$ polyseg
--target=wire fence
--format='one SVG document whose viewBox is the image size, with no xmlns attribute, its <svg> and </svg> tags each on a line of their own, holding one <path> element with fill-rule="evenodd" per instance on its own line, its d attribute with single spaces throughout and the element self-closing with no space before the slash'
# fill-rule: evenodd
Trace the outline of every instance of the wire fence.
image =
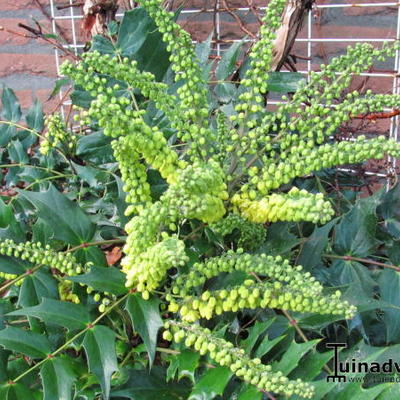
<svg viewBox="0 0 400 400">
<path fill-rule="evenodd" d="M 344 53 L 348 45 L 358 42 L 367 42 L 378 46 L 385 42 L 400 40 L 400 2 L 365 2 L 360 0 L 355 3 L 344 0 L 317 0 L 312 9 L 308 12 L 304 25 L 297 38 L 292 51 L 297 60 L 296 69 L 307 76 L 313 71 L 318 70 L 321 63 L 328 63 L 331 58 Z M 170 0 L 168 5 L 172 10 L 182 6 L 178 22 L 191 33 L 194 42 L 203 41 L 213 32 L 213 45 L 216 57 L 220 57 L 229 45 L 240 40 L 253 42 L 261 22 L 260 18 L 265 8 L 265 2 L 257 0 L 189 0 L 182 4 Z M 365 72 L 353 80 L 351 89 L 365 90 L 370 88 L 379 93 L 390 93 L 400 94 L 400 53 L 398 50 L 395 57 Z M 53 32 L 57 35 L 61 28 L 67 41 L 66 46 L 78 54 L 85 46 L 85 37 L 81 28 L 83 17 L 82 8 L 74 7 L 58 9 L 56 0 L 49 0 Z M 398 141 L 400 118 L 396 116 L 389 119 L 384 119 L 373 122 L 359 121 L 350 123 L 343 128 L 343 132 L 358 132 L 372 134 L 385 134 Z M 363 168 L 366 175 L 387 179 L 396 175 L 396 160 L 390 159 L 383 163 L 370 163 Z M 62 55 L 55 49 L 55 61 L 58 73 Z M 282 101 L 278 98 L 269 99 L 269 105 L 276 105 Z M 124 10 L 121 6 L 116 18 L 122 18 Z M 69 0 L 70 5 L 74 5 L 75 1 Z"/>
</svg>

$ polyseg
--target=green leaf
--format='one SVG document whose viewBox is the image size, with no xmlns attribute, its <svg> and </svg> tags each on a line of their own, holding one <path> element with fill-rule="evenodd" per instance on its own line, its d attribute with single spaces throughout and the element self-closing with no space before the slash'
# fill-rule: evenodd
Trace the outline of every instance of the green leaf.
<svg viewBox="0 0 400 400">
<path fill-rule="evenodd" d="M 239 56 L 241 47 L 242 47 L 243 43 L 242 41 L 235 43 L 231 45 L 229 49 L 223 53 L 222 57 L 216 69 L 216 78 L 219 80 L 224 80 L 230 76 L 237 68 L 236 63 Z"/>
<path fill-rule="evenodd" d="M 287 375 L 298 366 L 301 358 L 317 344 L 320 340 L 312 340 L 307 342 L 301 343 L 297 343 L 294 341 L 292 341 L 289 347 L 283 355 L 280 361 L 272 364 L 273 370 L 283 372 L 284 375 Z"/>
<path fill-rule="evenodd" d="M 43 387 L 44 395 L 43 400 L 72 400 L 72 387 L 75 380 L 75 375 L 72 368 L 71 361 L 67 358 L 58 357 L 49 360 L 45 363 L 43 365 L 40 371 Z"/>
<path fill-rule="evenodd" d="M 265 322 L 261 322 L 257 321 L 251 329 L 249 329 L 249 334 L 247 338 L 241 342 L 241 346 L 248 354 L 252 350 L 257 341 L 264 332 L 271 326 L 274 321 L 273 317 L 270 320 Z"/>
<path fill-rule="evenodd" d="M 41 334 L 31 331 L 20 329 L 9 326 L 5 329 L 0 331 L 0 345 L 9 350 L 24 354 L 31 358 L 44 358 L 51 353 L 51 347 L 47 337 Z"/>
<path fill-rule="evenodd" d="M 1 115 L 5 120 L 10 121 L 16 123 L 20 121 L 22 115 L 20 106 L 17 98 L 13 90 L 9 88 L 5 87 L 3 90 L 1 99 L 2 101 L 2 111 Z"/>
<path fill-rule="evenodd" d="M 37 100 L 35 100 L 34 104 L 31 106 L 26 116 L 26 121 L 29 128 L 34 130 L 38 132 L 42 131 L 44 127 L 44 117 L 42 103 Z"/>
<path fill-rule="evenodd" d="M 305 381 L 311 381 L 317 377 L 321 372 L 324 366 L 332 359 L 333 355 L 333 351 L 328 351 L 323 353 L 315 352 L 311 352 L 306 355 L 302 360 L 299 366 L 294 370 L 292 375 L 295 379 L 299 378 Z"/>
<path fill-rule="evenodd" d="M 47 191 L 43 192 L 39 192 L 19 191 L 21 195 L 33 204 L 37 210 L 37 216 L 47 223 L 53 230 L 55 238 L 73 245 L 78 245 L 90 241 L 93 237 L 95 230 L 95 226 L 88 217 L 77 204 L 68 199 L 65 195 L 62 194 L 51 185 Z"/>
<path fill-rule="evenodd" d="M 55 85 L 50 95 L 48 100 L 52 99 L 52 98 L 58 94 L 63 86 L 67 85 L 70 81 L 70 79 L 68 78 L 60 78 L 62 79 L 58 79 L 55 83 Z"/>
<path fill-rule="evenodd" d="M 197 42 L 195 52 L 196 50 L 196 55 L 201 65 L 206 63 L 208 60 L 211 51 L 211 47 L 212 39 L 214 32 L 211 32 L 207 39 L 203 42 L 198 43 Z"/>
<path fill-rule="evenodd" d="M 284 339 L 288 336 L 287 335 L 283 335 L 273 338 L 275 339 L 270 339 L 268 335 L 268 333 L 263 339 L 257 349 L 255 353 L 255 356 L 260 358 L 266 354 L 274 347 Z"/>
<path fill-rule="evenodd" d="M 167 380 L 169 380 L 175 376 L 177 372 L 178 376 L 178 380 L 183 379 L 181 378 L 186 377 L 191 380 L 194 385 L 195 381 L 195 372 L 199 365 L 200 355 L 198 352 L 194 352 L 190 350 L 182 350 L 179 354 L 171 356 L 170 360 L 170 364 L 168 368 L 167 375 Z"/>
<path fill-rule="evenodd" d="M 196 384 L 193 389 L 188 399 L 189 400 L 210 400 L 214 399 L 217 395 L 222 395 L 224 391 L 226 386 L 231 378 L 233 374 L 228 368 L 224 367 L 218 367 L 207 370 L 201 378 Z"/>
<path fill-rule="evenodd" d="M 133 400 L 180 400 L 187 399 L 188 395 L 188 389 L 186 385 L 176 382 L 166 383 L 166 379 L 165 372 L 159 367 L 153 367 L 150 373 L 143 370 L 130 369 L 130 376 L 127 382 L 119 388 L 114 389 L 111 395 L 112 398 L 127 398 Z"/>
<path fill-rule="evenodd" d="M 321 263 L 321 258 L 322 254 L 325 250 L 328 244 L 329 233 L 334 225 L 335 225 L 337 221 L 335 218 L 325 225 L 321 227 L 316 226 L 313 232 L 307 239 L 302 248 L 298 259 L 297 264 L 302 265 L 306 271 L 310 271 L 316 267 L 317 265 Z"/>
<path fill-rule="evenodd" d="M 281 93 L 296 92 L 299 87 L 300 82 L 304 81 L 305 79 L 304 75 L 300 73 L 294 72 L 270 72 L 268 76 L 268 89 L 269 91 Z"/>
<path fill-rule="evenodd" d="M 245 389 L 241 391 L 237 399 L 238 400 L 261 400 L 262 398 L 262 394 L 256 387 L 248 385 L 245 385 L 244 388 Z"/>
<path fill-rule="evenodd" d="M 277 222 L 268 227 L 267 231 L 266 240 L 265 244 L 260 247 L 260 252 L 272 255 L 279 255 L 283 257 L 290 252 L 291 249 L 299 244 L 301 240 L 290 232 L 293 223 L 281 222 Z"/>
<path fill-rule="evenodd" d="M 9 143 L 8 148 L 8 149 L 10 160 L 16 163 L 26 164 L 29 163 L 29 158 L 27 153 L 19 140 L 14 140 Z"/>
<path fill-rule="evenodd" d="M 377 195 L 358 200 L 354 207 L 349 212 L 343 216 L 341 220 L 335 229 L 335 234 L 334 249 L 341 255 L 350 255 L 360 257 L 364 257 L 370 254 L 378 244 L 375 234 L 377 225 L 377 218 L 375 213 L 378 203 L 378 196 Z"/>
<path fill-rule="evenodd" d="M 9 313 L 8 315 L 23 315 L 36 317 L 41 319 L 45 322 L 62 326 L 70 330 L 81 329 L 85 328 L 90 322 L 90 316 L 87 308 L 82 305 L 45 298 L 43 298 L 41 303 L 37 306 L 29 307 Z"/>
<path fill-rule="evenodd" d="M 330 283 L 336 286 L 340 286 L 349 285 L 348 293 L 351 297 L 347 296 L 347 300 L 351 303 L 356 305 L 372 297 L 372 296 L 376 283 L 372 278 L 369 269 L 357 262 L 340 260 L 334 260 L 331 266 L 330 271 L 331 278 Z"/>
<path fill-rule="evenodd" d="M 123 56 L 131 56 L 137 52 L 144 43 L 153 24 L 152 20 L 143 8 L 135 8 L 135 9 L 125 12 L 120 28 L 117 43 L 117 45 Z"/>
<path fill-rule="evenodd" d="M 115 47 L 113 43 L 108 39 L 105 37 L 101 35 L 96 35 L 92 38 L 92 42 L 91 51 L 97 51 L 101 53 L 102 54 L 107 54 L 114 55 L 115 53 Z"/>
<path fill-rule="evenodd" d="M 10 205 L 6 205 L 2 199 L 0 197 L 0 226 L 1 228 L 5 228 L 10 225 L 11 221 L 15 221 L 14 213 L 12 208 Z"/>
<path fill-rule="evenodd" d="M 33 400 L 37 397 L 33 397 L 33 391 L 22 384 L 20 383 L 16 383 L 8 384 L 9 383 L 0 386 L 0 398 L 3 400 L 22 400 L 31 399 Z"/>
<path fill-rule="evenodd" d="M 102 388 L 103 395 L 105 399 L 109 399 L 111 381 L 111 377 L 114 372 L 118 370 L 117 359 L 115 349 L 115 334 L 112 330 L 105 326 L 97 325 L 86 332 L 83 342 L 83 346 L 85 350 L 87 357 L 90 371 L 95 374 L 99 381 Z"/>
<path fill-rule="evenodd" d="M 74 276 L 66 278 L 71 281 L 76 282 L 82 283 L 93 288 L 98 291 L 105 292 L 109 292 L 116 295 L 126 294 L 128 290 L 125 286 L 125 274 L 118 269 L 114 267 L 102 267 L 92 266 L 88 274 Z"/>
<path fill-rule="evenodd" d="M 380 299 L 382 300 L 400 307 L 400 274 L 394 270 L 384 269 L 381 273 L 378 281 L 380 289 Z M 383 318 L 385 322 L 386 334 L 386 342 L 389 343 L 398 342 L 400 338 L 400 310 L 392 309 L 385 309 Z"/>
<path fill-rule="evenodd" d="M 163 324 L 160 316 L 159 307 L 159 300 L 155 296 L 148 300 L 144 300 L 139 294 L 135 294 L 128 297 L 126 304 L 126 308 L 131 318 L 134 329 L 138 332 L 146 347 L 149 357 L 150 367 L 154 359 L 156 348 L 158 331 Z"/>
<path fill-rule="evenodd" d="M 10 125 L 4 124 L 0 124 L 0 145 L 1 147 L 5 147 L 9 142 L 16 134 L 17 132 L 16 127 Z"/>
<path fill-rule="evenodd" d="M 386 228 L 391 235 L 398 239 L 400 238 L 400 185 L 398 182 L 395 186 L 384 195 L 380 204 L 377 211 L 381 214 L 384 219 L 386 224 Z"/>
<path fill-rule="evenodd" d="M 113 161 L 112 151 L 110 143 L 111 143 L 111 138 L 107 137 L 101 132 L 95 132 L 95 133 L 81 137 L 77 143 L 77 147 L 76 154 L 80 157 L 86 160 L 90 160 L 99 163 L 109 162 Z"/>
</svg>

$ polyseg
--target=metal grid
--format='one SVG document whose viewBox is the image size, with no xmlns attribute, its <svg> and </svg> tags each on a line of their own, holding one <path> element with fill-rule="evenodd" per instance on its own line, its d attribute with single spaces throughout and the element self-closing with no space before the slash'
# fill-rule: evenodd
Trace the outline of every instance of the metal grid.
<svg viewBox="0 0 400 400">
<path fill-rule="evenodd" d="M 312 70 L 316 69 L 318 65 L 313 63 L 315 56 L 314 47 L 344 44 L 348 45 L 357 42 L 364 42 L 380 44 L 385 41 L 391 41 L 400 40 L 400 2 L 389 1 L 385 2 L 364 2 L 360 0 L 355 3 L 345 0 L 344 3 L 334 2 L 330 3 L 330 0 L 317 0 L 313 8 L 309 12 L 303 29 L 296 41 L 295 46 L 302 47 L 302 53 L 309 59 L 297 70 L 309 76 Z M 390 28 L 386 37 L 325 37 L 319 33 L 316 22 L 318 15 L 325 13 L 333 13 L 337 10 L 349 10 L 361 8 L 373 8 L 391 9 L 392 13 L 390 19 L 395 31 L 389 36 Z M 184 27 L 186 20 L 189 27 L 190 19 L 200 15 L 213 14 L 213 23 L 209 25 L 209 30 L 215 29 L 214 42 L 217 57 L 221 55 L 228 44 L 244 39 L 236 37 L 222 39 L 222 33 L 226 19 L 226 9 L 222 6 L 227 4 L 220 0 L 203 0 L 202 7 L 184 8 L 180 14 L 180 20 Z M 80 25 L 83 18 L 81 11 L 73 7 L 60 11 L 56 8 L 57 0 L 49 0 L 53 32 L 57 34 L 57 24 L 61 24 L 69 30 L 70 38 L 66 46 L 71 49 L 77 54 L 85 46 L 79 36 Z M 400 94 L 400 52 L 397 51 L 396 56 L 388 70 L 376 70 L 366 72 L 360 75 L 368 79 L 387 79 L 392 80 L 391 89 L 392 93 Z M 388 129 L 388 135 L 393 139 L 398 140 L 400 120 L 397 116 L 390 119 L 390 125 Z M 381 171 L 368 173 L 380 177 L 392 176 L 395 172 L 396 160 L 390 158 L 386 174 Z M 250 13 L 250 7 L 239 7 L 235 6 L 235 13 Z M 58 73 L 60 64 L 60 52 L 55 48 L 55 61 Z M 269 105 L 280 104 L 280 99 L 269 101 Z M 255 7 L 259 11 L 263 11 L 266 7 Z M 368 18 L 361 14 L 355 18 Z M 249 5 L 249 0 L 243 0 L 244 4 Z M 123 13 L 119 12 L 116 17 L 122 17 Z M 75 2 L 68 0 L 71 5 Z M 64 93 L 60 93 L 61 99 Z M 194 42 L 198 39 L 194 37 Z M 193 4 L 197 4 L 195 0 Z"/>
</svg>

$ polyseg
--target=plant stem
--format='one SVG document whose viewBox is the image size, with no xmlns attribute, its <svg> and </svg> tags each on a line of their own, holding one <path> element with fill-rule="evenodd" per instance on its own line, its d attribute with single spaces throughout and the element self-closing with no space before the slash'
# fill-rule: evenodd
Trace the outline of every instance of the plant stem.
<svg viewBox="0 0 400 400">
<path fill-rule="evenodd" d="M 397 271 L 400 272 L 400 267 L 393 265 L 380 262 L 364 258 L 355 257 L 351 256 L 342 256 L 330 254 L 323 254 L 323 257 L 328 258 L 337 259 L 341 259 L 347 261 L 356 261 L 362 263 L 374 265 L 379 266 L 385 268 L 389 268 Z"/>
<path fill-rule="evenodd" d="M 84 248 L 95 246 L 105 245 L 109 244 L 120 243 L 125 243 L 126 239 L 127 238 L 120 238 L 116 239 L 113 239 L 100 241 L 84 243 L 81 244 L 71 248 L 65 251 L 64 253 L 68 253 L 71 252 Z"/>
<path fill-rule="evenodd" d="M 0 287 L 0 293 L 1 293 L 9 287 L 13 285 L 22 279 L 29 275 L 31 275 L 43 266 L 43 264 L 40 264 L 31 269 L 29 269 L 24 273 L 18 276 L 10 281 L 6 282 L 5 284 Z"/>
<path fill-rule="evenodd" d="M 92 328 L 105 316 L 113 309 L 128 297 L 130 293 L 127 293 L 113 304 L 98 317 L 92 322 L 87 325 L 86 328 L 81 331 L 74 336 L 53 352 L 49 354 L 46 358 L 42 360 L 21 374 L 16 378 L 12 381 L 15 383 L 46 362 L 54 357 L 65 349 L 78 338 Z"/>
</svg>

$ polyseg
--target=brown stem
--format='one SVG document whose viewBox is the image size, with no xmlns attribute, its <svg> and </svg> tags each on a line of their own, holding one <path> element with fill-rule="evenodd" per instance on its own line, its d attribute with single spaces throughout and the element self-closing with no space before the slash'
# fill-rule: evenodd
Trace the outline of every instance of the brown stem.
<svg viewBox="0 0 400 400">
<path fill-rule="evenodd" d="M 342 256 L 330 254 L 323 254 L 323 257 L 328 258 L 337 259 L 341 259 L 347 261 L 356 261 L 361 263 L 374 265 L 395 270 L 399 272 L 400 272 L 400 267 L 393 265 L 380 262 L 368 259 L 350 256 L 346 255 L 347 256 Z"/>
</svg>

